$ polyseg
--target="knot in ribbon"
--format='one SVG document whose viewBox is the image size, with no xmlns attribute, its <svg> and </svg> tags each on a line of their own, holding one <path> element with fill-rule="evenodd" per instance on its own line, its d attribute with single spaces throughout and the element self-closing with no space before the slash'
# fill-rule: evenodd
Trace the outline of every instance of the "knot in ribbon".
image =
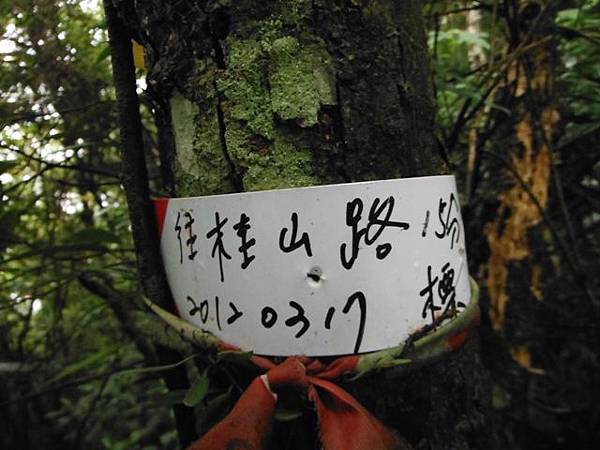
<svg viewBox="0 0 600 450">
<path fill-rule="evenodd" d="M 268 447 L 267 437 L 273 420 L 277 398 L 277 392 L 280 387 L 291 386 L 299 388 L 305 392 L 315 408 L 319 424 L 319 436 L 323 450 L 398 450 L 402 448 L 399 438 L 374 417 L 355 399 L 343 389 L 330 381 L 348 373 L 353 373 L 359 360 L 358 356 L 354 355 L 336 359 L 327 367 L 317 360 L 304 357 L 290 357 L 280 364 L 276 364 L 269 359 L 255 356 L 251 359 L 256 365 L 266 370 L 265 374 L 256 377 L 245 391 L 229 414 L 206 434 L 187 449 L 190 450 L 224 450 L 235 449 L 260 450 Z"/>
<path fill-rule="evenodd" d="M 368 372 L 418 361 L 431 361 L 442 354 L 455 350 L 465 343 L 472 329 L 479 324 L 480 314 L 478 303 L 479 291 L 476 283 L 471 279 L 471 300 L 465 309 L 446 323 L 442 324 L 445 319 L 442 315 L 438 323 L 423 328 L 418 338 L 407 345 L 365 354 L 339 357 L 327 366 L 316 359 L 300 356 L 288 358 L 279 365 L 265 357 L 253 356 L 250 361 L 267 373 L 254 379 L 228 415 L 201 438 L 190 446 L 187 450 L 259 450 L 267 448 L 267 438 L 273 419 L 277 397 L 277 392 L 280 387 L 290 386 L 302 389 L 315 407 L 319 423 L 319 436 L 323 450 L 400 450 L 407 447 L 394 433 L 385 427 L 349 394 L 331 381 L 345 374 L 363 375 Z M 193 326 L 145 299 L 147 306 L 189 341 L 203 348 L 217 348 L 223 351 L 240 351 L 236 347 L 221 341 L 213 335 Z"/>
</svg>

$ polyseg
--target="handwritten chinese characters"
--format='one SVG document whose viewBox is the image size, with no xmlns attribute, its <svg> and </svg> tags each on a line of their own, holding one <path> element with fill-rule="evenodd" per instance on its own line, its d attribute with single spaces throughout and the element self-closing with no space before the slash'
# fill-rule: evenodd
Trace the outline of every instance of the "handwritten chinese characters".
<svg viewBox="0 0 600 450">
<path fill-rule="evenodd" d="M 358 257 L 358 246 L 361 239 L 368 245 L 372 245 L 387 227 L 409 228 L 409 223 L 390 221 L 394 205 L 394 197 L 389 197 L 380 205 L 379 197 L 374 200 L 369 213 L 367 225 L 363 229 L 358 229 L 362 211 L 362 199 L 356 198 L 348 202 L 346 224 L 351 227 L 353 239 L 351 263 L 349 266 L 344 254 L 345 243 L 341 244 L 341 264 L 348 270 Z M 212 240 L 211 258 L 218 258 L 220 282 L 225 283 L 223 258 L 231 261 L 232 257 L 226 250 L 223 240 L 224 234 L 223 230 L 229 219 L 216 212 L 214 226 L 206 234 L 206 238 Z M 279 248 L 284 254 L 303 248 L 308 257 L 313 257 L 309 234 L 305 231 L 298 239 L 298 214 L 294 211 L 291 216 L 291 230 L 289 244 L 284 243 L 289 229 L 285 227 L 281 229 L 279 235 Z M 241 268 L 245 270 L 255 259 L 257 255 L 249 255 L 249 249 L 257 243 L 255 238 L 248 239 L 248 232 L 251 228 L 249 216 L 242 212 L 239 220 L 233 227 L 242 244 L 237 248 L 242 257 Z M 342 310 L 342 314 L 348 315 L 356 302 L 359 315 L 359 323 L 353 352 L 359 352 L 364 332 L 367 309 L 366 297 L 363 292 L 358 291 L 349 296 Z M 311 321 L 307 316 L 302 303 L 292 300 L 287 304 L 295 313 L 285 319 L 285 326 L 297 329 L 293 337 L 299 339 L 311 328 Z M 185 242 L 185 246 L 191 248 L 189 260 L 193 259 L 198 252 L 192 248 L 198 236 L 192 233 L 192 225 L 195 221 L 190 211 L 179 211 L 173 230 L 180 245 L 180 264 L 184 264 L 181 240 L 181 229 L 180 220 L 182 216 L 186 218 L 184 228 L 189 231 L 189 237 Z M 202 324 L 206 324 L 209 316 L 209 302 L 206 298 L 199 303 L 187 294 L 186 299 L 189 303 L 188 314 L 192 317 L 198 314 Z M 272 306 L 264 306 L 261 311 L 261 324 L 266 330 L 272 327 L 278 322 L 278 313 Z M 227 325 L 233 324 L 244 315 L 233 302 L 229 302 L 230 315 L 227 319 Z M 331 330 L 336 308 L 331 305 L 323 321 L 324 329 Z M 393 247 L 389 242 L 377 246 L 377 259 L 384 259 Z M 215 295 L 214 314 L 218 330 L 222 330 L 220 319 L 220 308 L 219 297 Z M 373 235 L 369 233 L 374 229 Z M 385 215 L 381 218 L 383 211 Z"/>
<path fill-rule="evenodd" d="M 430 177 L 425 187 L 410 179 L 212 197 L 170 200 L 161 242 L 167 276 L 180 313 L 191 322 L 218 335 L 224 341 L 261 354 L 277 355 L 302 354 L 313 356 L 361 353 L 394 346 L 406 339 L 410 333 L 446 311 L 463 308 L 468 302 L 469 292 L 460 210 L 452 177 Z M 406 193 L 400 188 L 413 185 Z"/>
<path fill-rule="evenodd" d="M 427 284 L 419 293 L 420 296 L 425 298 L 425 302 L 423 306 L 422 315 L 424 319 L 429 315 L 433 324 L 435 321 L 437 312 L 443 310 L 442 313 L 452 310 L 456 310 L 457 307 L 462 308 L 466 306 L 463 302 L 456 300 L 455 277 L 455 270 L 450 265 L 450 263 L 447 263 L 442 266 L 440 274 L 432 277 L 432 265 L 427 265 Z M 438 304 L 435 303 L 438 299 Z"/>
<path fill-rule="evenodd" d="M 340 248 L 340 262 L 345 269 L 350 270 L 358 257 L 361 240 L 367 246 L 373 245 L 387 228 L 397 228 L 405 231 L 411 227 L 408 222 L 390 220 L 394 210 L 395 200 L 391 195 L 382 202 L 380 198 L 374 198 L 364 227 L 360 228 L 363 210 L 363 201 L 359 198 L 355 198 L 346 204 L 346 224 L 351 230 L 351 244 L 341 243 Z M 313 256 L 309 234 L 305 230 L 299 238 L 299 218 L 297 212 L 292 212 L 290 219 L 291 229 L 284 227 L 279 231 L 279 248 L 284 254 L 303 249 L 308 258 Z M 223 229 L 229 219 L 225 218 L 221 219 L 219 212 L 214 212 L 215 225 L 205 236 L 209 239 L 214 239 L 211 254 L 212 259 L 216 254 L 219 261 L 220 281 L 224 283 L 223 259 L 232 260 L 231 255 L 226 251 L 223 241 L 224 234 Z M 242 213 L 239 220 L 233 227 L 241 241 L 238 251 L 242 254 L 241 268 L 246 269 L 257 256 L 248 254 L 250 248 L 256 244 L 256 238 L 248 239 L 248 232 L 251 228 L 250 219 L 246 214 Z M 186 240 L 185 245 L 190 248 L 189 260 L 193 260 L 197 252 L 192 249 L 198 235 L 192 233 L 191 226 L 195 221 L 189 211 L 184 211 L 183 214 L 187 219 L 185 226 L 191 236 Z M 392 250 L 392 243 L 387 242 L 376 245 L 376 258 L 381 260 L 387 257 Z M 179 212 L 174 228 L 180 245 L 180 264 L 183 264 L 183 253 L 181 245 L 181 226 L 178 221 L 183 213 Z M 287 243 L 285 242 L 289 231 L 290 236 Z"/>
<path fill-rule="evenodd" d="M 347 204 L 346 211 L 346 225 L 352 228 L 352 242 L 350 246 L 350 256 L 347 256 L 347 244 L 343 243 L 340 247 L 340 255 L 342 264 L 346 270 L 350 270 L 357 259 L 361 238 L 368 247 L 375 243 L 386 227 L 395 227 L 405 230 L 410 227 L 408 223 L 404 222 L 395 222 L 390 219 L 394 208 L 394 198 L 391 196 L 382 202 L 379 198 L 375 198 L 372 204 L 369 212 L 367 225 L 363 228 L 359 228 L 359 223 L 361 222 L 363 209 L 363 202 L 360 198 L 356 198 Z M 383 259 L 389 254 L 393 246 L 389 243 L 384 243 L 376 246 L 376 254 L 378 259 Z M 384 217 L 380 216 L 385 212 Z"/>
<path fill-rule="evenodd" d="M 459 220 L 460 214 L 459 207 L 454 194 L 450 194 L 448 201 L 444 201 L 441 197 L 439 200 L 438 213 L 440 224 L 440 230 L 435 232 L 435 235 L 440 239 L 450 237 L 450 244 L 451 250 L 454 246 L 454 244 L 458 243 L 460 228 Z"/>
</svg>

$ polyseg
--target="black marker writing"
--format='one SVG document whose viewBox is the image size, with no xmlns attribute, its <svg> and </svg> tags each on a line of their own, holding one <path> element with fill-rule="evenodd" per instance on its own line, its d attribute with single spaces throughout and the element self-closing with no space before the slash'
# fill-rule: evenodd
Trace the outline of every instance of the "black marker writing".
<svg viewBox="0 0 600 450">
<path fill-rule="evenodd" d="M 435 312 L 441 309 L 441 307 L 435 305 L 434 300 L 434 293 L 433 289 L 438 281 L 437 275 L 433 280 L 431 274 L 431 265 L 428 265 L 427 272 L 427 286 L 419 292 L 420 297 L 427 296 L 422 312 L 422 317 L 425 318 L 427 317 L 427 312 L 430 311 L 432 323 L 435 321 Z"/>
<path fill-rule="evenodd" d="M 189 247 L 188 259 L 193 260 L 197 254 L 197 250 L 194 250 L 194 244 L 197 238 L 197 235 L 193 233 L 192 225 L 196 221 L 193 217 L 189 212 L 185 212 L 184 215 L 186 217 L 186 221 L 184 227 L 188 231 L 189 235 L 188 239 L 186 241 L 186 247 Z"/>
<path fill-rule="evenodd" d="M 357 291 L 348 298 L 347 302 L 342 311 L 344 314 L 348 314 L 350 310 L 356 301 L 358 301 L 360 316 L 359 328 L 354 348 L 354 353 L 358 353 L 361 345 L 364 333 L 366 318 L 367 308 L 365 295 L 361 291 Z"/>
<path fill-rule="evenodd" d="M 200 317 L 203 324 L 206 323 L 208 316 L 208 309 L 209 305 L 208 304 L 208 300 L 204 300 L 203 299 L 200 305 Z"/>
<path fill-rule="evenodd" d="M 233 313 L 227 320 L 227 324 L 230 325 L 234 323 L 236 321 L 241 317 L 243 316 L 243 313 L 239 311 L 235 305 L 231 302 L 229 302 L 229 307 L 232 309 Z"/>
<path fill-rule="evenodd" d="M 262 325 L 266 328 L 270 328 L 276 324 L 277 318 L 278 317 L 276 312 L 272 307 L 266 306 L 262 309 L 261 314 L 261 321 Z"/>
<path fill-rule="evenodd" d="M 289 245 L 284 244 L 285 238 L 289 228 L 283 228 L 280 233 L 279 240 L 279 246 L 282 251 L 286 253 L 292 252 L 302 246 L 304 246 L 306 253 L 309 257 L 312 257 L 312 253 L 309 235 L 305 231 L 299 240 L 297 240 L 298 228 L 298 216 L 296 212 L 294 212 L 291 217 L 292 225 L 292 234 Z"/>
<path fill-rule="evenodd" d="M 296 333 L 295 338 L 299 338 L 307 331 L 310 326 L 310 322 L 305 316 L 305 311 L 301 305 L 294 301 L 290 301 L 289 304 L 292 308 L 296 309 L 297 313 L 296 315 L 289 318 L 285 321 L 285 326 L 291 327 L 301 322 L 302 326 L 300 330 Z"/>
<path fill-rule="evenodd" d="M 333 316 L 335 312 L 335 307 L 330 307 L 327 312 L 325 320 L 325 328 L 329 330 L 331 327 L 331 323 Z"/>
<path fill-rule="evenodd" d="M 450 194 L 449 202 L 445 202 L 442 198 L 439 199 L 438 214 L 441 227 L 441 231 L 436 231 L 435 234 L 440 239 L 444 239 L 451 234 L 450 247 L 452 249 L 454 244 L 459 242 L 459 227 L 460 227 L 458 219 L 459 215 L 459 207 L 454 194 Z M 446 211 L 446 205 L 448 208 Z"/>
<path fill-rule="evenodd" d="M 215 296 L 215 304 L 216 320 L 218 329 L 221 330 L 220 317 L 219 311 L 220 313 L 219 297 L 217 296 Z"/>
<path fill-rule="evenodd" d="M 246 214 L 242 213 L 239 222 L 233 226 L 233 229 L 236 230 L 236 234 L 241 238 L 242 243 L 238 249 L 243 255 L 243 260 L 241 264 L 241 269 L 246 269 L 249 265 L 255 258 L 255 255 L 249 255 L 248 252 L 251 247 L 255 245 L 256 241 L 254 238 L 247 240 L 247 235 L 248 231 L 251 227 L 249 224 L 249 218 Z"/>
<path fill-rule="evenodd" d="M 215 211 L 215 218 L 216 226 L 207 233 L 206 237 L 209 239 L 215 235 L 216 235 L 215 241 L 212 250 L 211 255 L 214 259 L 216 251 L 218 252 L 220 275 L 221 282 L 224 282 L 223 264 L 222 259 L 223 255 L 227 259 L 231 259 L 231 257 L 226 251 L 223 244 L 223 233 L 222 229 L 228 220 L 227 217 L 221 221 L 219 217 L 219 213 Z"/>
<path fill-rule="evenodd" d="M 192 308 L 187 312 L 192 316 L 196 314 L 196 313 L 200 311 L 200 307 L 197 306 L 193 298 L 189 296 L 186 297 L 187 301 L 188 301 L 192 303 Z"/>
<path fill-rule="evenodd" d="M 186 300 L 192 303 L 192 308 L 187 312 L 192 316 L 199 312 L 202 323 L 206 323 L 208 316 L 208 300 L 203 300 L 198 306 L 193 298 L 187 295 Z"/>
<path fill-rule="evenodd" d="M 426 212 L 425 220 L 423 224 L 423 228 L 421 236 L 426 238 L 427 230 L 430 218 L 430 212 L 428 209 Z"/>
<path fill-rule="evenodd" d="M 458 307 L 465 307 L 464 303 L 456 301 L 455 270 L 450 265 L 450 263 L 445 263 L 441 270 L 441 276 L 436 276 L 432 279 L 432 267 L 428 264 L 427 273 L 427 286 L 420 291 L 420 297 L 426 297 L 422 312 L 422 317 L 426 319 L 428 312 L 431 315 L 432 324 L 435 320 L 435 312 L 443 309 L 443 314 L 447 311 L 454 310 Z M 437 296 L 440 301 L 440 305 L 435 305 L 435 293 L 434 289 L 437 285 Z"/>
<path fill-rule="evenodd" d="M 357 198 L 347 203 L 346 212 L 346 225 L 352 228 L 352 241 L 350 247 L 350 255 L 347 257 L 347 243 L 342 243 L 340 247 L 340 256 L 343 267 L 348 270 L 351 269 L 358 256 L 360 243 L 362 238 L 368 247 L 375 242 L 387 227 L 395 227 L 404 230 L 409 229 L 409 224 L 405 222 L 396 222 L 390 220 L 394 206 L 394 198 L 390 196 L 382 202 L 379 198 L 374 199 L 369 212 L 367 225 L 363 228 L 359 228 L 359 223 L 362 219 L 363 203 L 361 199 Z M 378 259 L 383 259 L 391 252 L 392 248 L 391 243 L 385 243 L 376 246 L 376 255 Z M 381 215 L 385 211 L 385 215 L 381 219 Z"/>
<path fill-rule="evenodd" d="M 182 245 L 181 232 L 182 228 L 180 224 L 181 212 L 178 212 L 176 222 L 174 228 L 177 234 L 178 244 L 179 242 L 180 263 L 181 265 L 183 262 L 183 252 Z"/>
</svg>

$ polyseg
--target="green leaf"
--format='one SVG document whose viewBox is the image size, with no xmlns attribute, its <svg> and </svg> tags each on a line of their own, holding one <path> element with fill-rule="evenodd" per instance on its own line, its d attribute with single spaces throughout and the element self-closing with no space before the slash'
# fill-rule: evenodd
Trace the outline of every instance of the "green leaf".
<svg viewBox="0 0 600 450">
<path fill-rule="evenodd" d="M 110 46 L 107 44 L 98 54 L 95 62 L 98 63 L 102 62 L 110 56 Z"/>
<path fill-rule="evenodd" d="M 576 22 L 579 16 L 580 12 L 579 8 L 573 8 L 571 9 L 566 9 L 559 12 L 557 16 L 557 23 L 567 23 L 571 24 Z"/>
<path fill-rule="evenodd" d="M 111 347 L 92 354 L 67 366 L 54 377 L 49 380 L 47 384 L 51 384 L 76 373 L 101 365 L 109 355 L 113 355 L 116 351 L 116 347 Z"/>
<path fill-rule="evenodd" d="M 194 383 L 187 392 L 185 396 L 183 401 L 184 405 L 191 407 L 195 406 L 203 400 L 208 392 L 209 384 L 209 380 L 208 376 L 207 371 L 204 371 L 203 374 L 198 377 Z"/>
<path fill-rule="evenodd" d="M 457 38 L 458 42 L 473 46 L 480 47 L 485 50 L 490 50 L 490 45 L 488 39 L 488 33 L 484 32 L 474 32 L 462 30 L 455 30 L 455 37 Z"/>
</svg>

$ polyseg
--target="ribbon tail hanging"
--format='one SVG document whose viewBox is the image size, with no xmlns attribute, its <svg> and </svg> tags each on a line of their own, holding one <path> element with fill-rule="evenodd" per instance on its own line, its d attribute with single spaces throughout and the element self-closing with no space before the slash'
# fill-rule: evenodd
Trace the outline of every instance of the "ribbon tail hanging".
<svg viewBox="0 0 600 450">
<path fill-rule="evenodd" d="M 319 421 L 320 439 L 324 450 L 402 450 L 407 448 L 394 433 L 389 430 L 354 399 L 351 395 L 331 382 L 317 378 L 310 377 L 309 397 L 315 405 Z"/>
<path fill-rule="evenodd" d="M 283 385 L 293 385 L 302 389 L 307 389 L 309 398 L 314 404 L 319 420 L 319 435 L 323 450 L 407 450 L 398 437 L 375 418 L 348 393 L 333 383 L 319 378 L 306 375 L 304 365 L 296 358 L 291 357 L 281 364 L 274 367 L 265 374 L 256 378 L 242 395 L 231 412 L 204 436 L 191 446 L 187 450 L 224 450 L 230 448 L 242 448 L 250 450 L 265 450 L 267 445 L 267 438 L 272 424 L 277 395 L 272 391 Z M 347 370 L 346 363 L 332 371 Z"/>
<path fill-rule="evenodd" d="M 277 394 L 273 392 L 278 386 L 290 384 L 305 388 L 307 383 L 305 371 L 305 367 L 295 358 L 289 358 L 281 365 L 267 364 L 267 360 L 261 359 L 257 361 L 273 366 L 267 373 L 256 378 L 244 392 L 230 413 L 207 433 L 192 445 L 188 450 L 224 450 L 231 449 L 262 450 L 267 448 L 267 442 L 273 420 Z"/>
<path fill-rule="evenodd" d="M 190 446 L 187 450 L 217 450 L 235 448 L 254 450 L 263 450 L 267 448 L 267 438 L 270 432 L 277 396 L 271 391 L 267 377 L 263 375 L 254 380 L 242 395 L 232 410 L 228 415 L 201 438 Z"/>
</svg>

